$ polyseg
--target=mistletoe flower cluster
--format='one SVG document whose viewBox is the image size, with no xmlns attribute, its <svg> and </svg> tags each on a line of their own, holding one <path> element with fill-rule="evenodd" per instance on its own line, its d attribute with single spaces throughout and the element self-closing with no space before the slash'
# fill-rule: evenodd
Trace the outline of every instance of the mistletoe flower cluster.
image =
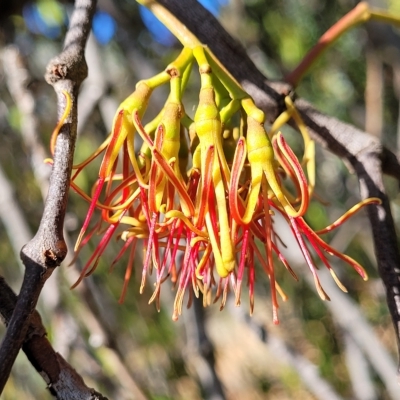
<svg viewBox="0 0 400 400">
<path fill-rule="evenodd" d="M 314 232 L 304 219 L 314 187 L 314 145 L 292 102 L 287 98 L 287 111 L 279 117 L 268 134 L 264 128 L 265 117 L 252 100 L 206 48 L 199 46 L 192 49 L 184 48 L 179 57 L 158 75 L 138 83 L 134 92 L 120 106 L 116 113 L 111 134 L 95 153 L 84 162 L 75 166 L 70 186 L 91 203 L 76 245 L 77 251 L 96 234 L 102 235 L 98 246 L 84 267 L 77 283 L 95 269 L 102 254 L 113 236 L 124 242 L 113 263 L 118 262 L 124 253 L 129 253 L 122 300 L 134 267 L 135 252 L 139 241 L 143 244 L 143 265 L 140 293 L 145 288 L 147 274 L 156 273 L 156 284 L 150 302 L 155 301 L 159 308 L 161 284 L 169 277 L 177 286 L 173 315 L 175 321 L 181 314 L 185 292 L 189 291 L 189 305 L 193 295 L 202 292 L 204 306 L 221 298 L 221 309 L 225 304 L 229 291 L 234 292 L 236 304 L 240 304 L 243 281 L 248 285 L 251 313 L 254 306 L 254 290 L 257 263 L 269 278 L 274 322 L 278 323 L 278 306 L 277 293 L 286 298 L 275 277 L 275 264 L 281 264 L 297 279 L 296 275 L 279 249 L 279 239 L 274 229 L 274 215 L 279 214 L 287 221 L 312 274 L 320 297 L 328 299 L 319 281 L 316 268 L 310 252 L 310 247 L 326 266 L 340 287 L 345 290 L 329 264 L 327 254 L 334 255 L 349 264 L 366 280 L 366 272 L 356 261 L 329 246 L 320 235 L 338 226 L 364 204 L 376 203 L 378 199 L 370 199 L 354 207 L 340 219 L 322 231 Z M 198 105 L 193 120 L 185 112 L 182 96 L 195 60 L 199 67 L 201 82 Z M 300 162 L 278 129 L 291 118 L 296 122 L 304 138 L 304 155 Z M 141 122 L 154 89 L 163 84 L 170 84 L 170 94 L 161 112 L 145 126 Z M 98 178 L 90 196 L 83 192 L 74 181 L 85 167 L 99 156 L 103 156 Z M 141 148 L 135 149 L 137 134 L 142 140 Z M 291 181 L 295 194 L 287 189 L 286 181 Z M 92 223 L 93 217 L 98 214 L 101 218 Z"/>
</svg>

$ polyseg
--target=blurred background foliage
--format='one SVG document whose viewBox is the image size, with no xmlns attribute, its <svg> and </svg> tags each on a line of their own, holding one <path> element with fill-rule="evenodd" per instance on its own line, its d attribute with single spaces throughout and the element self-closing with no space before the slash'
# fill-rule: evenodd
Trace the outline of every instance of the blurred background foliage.
<svg viewBox="0 0 400 400">
<path fill-rule="evenodd" d="M 339 316 L 350 311 L 340 301 L 327 304 L 320 300 L 295 249 L 288 244 L 288 256 L 300 278 L 297 284 L 281 267 L 276 274 L 290 300 L 280 305 L 280 326 L 272 326 L 268 282 L 262 271 L 258 271 L 255 313 L 250 321 L 246 315 L 248 306 L 244 297 L 240 312 L 230 305 L 221 313 L 218 306 L 202 311 L 186 310 L 178 322 L 171 321 L 173 296 L 168 283 L 163 287 L 161 312 L 147 304 L 152 292 L 151 286 L 139 295 L 141 268 L 140 250 L 137 256 L 135 273 L 124 303 L 118 304 L 124 277 L 125 260 L 121 260 L 110 274 L 110 265 L 120 245 L 108 248 L 95 273 L 75 290 L 69 290 L 81 266 L 91 254 L 97 244 L 89 243 L 73 266 L 63 265 L 46 286 L 39 307 L 52 344 L 82 375 L 87 383 L 113 399 L 139 399 L 138 386 L 150 400 L 211 398 L 204 385 L 206 369 L 200 358 L 194 322 L 200 317 L 215 352 L 215 367 L 227 399 L 392 399 L 396 398 L 377 368 L 373 359 L 352 342 L 348 331 L 358 327 L 341 324 Z M 55 94 L 42 78 L 48 61 L 60 51 L 73 4 L 54 0 L 34 1 L 0 5 L 2 58 L 0 73 L 0 166 L 13 192 L 13 203 L 18 206 L 31 233 L 36 231 L 42 209 L 42 195 L 32 170 L 31 152 L 22 136 L 24 115 L 12 94 L 9 71 L 4 68 L 7 46 L 17 46 L 29 72 L 26 87 L 34 97 L 34 111 L 41 142 L 46 147 L 56 121 Z M 85 159 L 104 139 L 109 131 L 113 115 L 119 103 L 132 92 L 137 81 L 161 71 L 179 52 L 180 44 L 143 9 L 132 0 L 100 0 L 87 50 L 89 76 L 82 87 L 79 114 L 79 137 L 76 150 L 76 162 Z M 368 130 L 392 149 L 399 148 L 400 45 L 399 30 L 369 22 L 349 32 L 337 41 L 304 78 L 296 92 L 324 112 Z M 244 45 L 257 66 L 271 79 L 281 79 L 292 70 L 323 33 L 357 3 L 351 0 L 201 0 L 203 4 L 219 19 L 225 28 Z M 382 287 L 377 273 L 367 219 L 362 211 L 330 238 L 333 244 L 362 263 L 371 278 L 365 283 L 347 266 L 337 264 L 336 269 L 349 291 L 345 298 L 358 310 L 389 356 L 389 377 L 395 379 L 395 341 Z M 358 182 L 341 160 L 318 147 L 317 154 L 317 196 L 306 219 L 316 229 L 331 222 L 359 200 Z M 3 396 L 3 400 L 51 398 L 43 381 L 21 354 Z M 0 222 L 0 271 L 17 293 L 23 275 L 12 237 L 3 218 Z M 72 192 L 65 226 L 72 244 L 75 239 L 88 205 Z M 317 366 L 316 372 L 329 388 L 324 397 L 317 395 L 300 371 L 306 371 L 306 364 L 297 365 L 296 361 L 305 360 Z M 185 96 L 185 109 L 193 115 L 199 84 L 194 76 Z M 400 219 L 398 189 L 394 181 L 386 179 L 396 221 Z M 91 165 L 78 182 L 87 192 L 97 177 L 96 166 Z M 148 115 L 155 115 L 168 94 L 161 89 L 150 105 Z M 378 0 L 372 3 L 400 14 L 399 2 Z M 302 152 L 297 134 L 287 127 L 285 134 L 296 151 Z M 6 215 L 9 203 L 2 201 L 1 206 Z M 356 386 L 361 381 L 364 391 Z"/>
</svg>

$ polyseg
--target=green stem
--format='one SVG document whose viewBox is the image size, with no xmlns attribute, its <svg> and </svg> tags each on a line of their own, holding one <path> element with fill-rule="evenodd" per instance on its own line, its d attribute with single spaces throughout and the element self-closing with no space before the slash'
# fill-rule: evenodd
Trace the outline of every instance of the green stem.
<svg viewBox="0 0 400 400">
<path fill-rule="evenodd" d="M 221 109 L 220 114 L 221 122 L 225 124 L 240 108 L 241 105 L 239 100 L 235 99 L 236 100 L 231 100 L 228 104 Z"/>
<path fill-rule="evenodd" d="M 294 86 L 298 84 L 305 74 L 320 55 L 342 35 L 343 33 L 361 23 L 363 23 L 371 19 L 400 26 L 400 17 L 396 17 L 385 11 L 381 10 L 371 10 L 367 2 L 360 2 L 358 5 L 343 17 L 335 24 L 321 37 L 317 43 L 307 54 L 300 63 L 290 74 L 286 76 L 286 81 Z"/>
<path fill-rule="evenodd" d="M 224 107 L 229 104 L 232 100 L 230 95 L 228 91 L 227 91 L 225 87 L 215 74 L 213 74 L 213 86 L 215 90 L 215 98 L 218 108 L 220 109 Z"/>
<path fill-rule="evenodd" d="M 250 96 L 244 90 L 241 86 L 236 80 L 226 69 L 220 62 L 217 58 L 211 51 L 211 50 L 205 47 L 207 60 L 211 67 L 214 74 L 218 77 L 229 93 L 232 99 L 242 99 Z"/>
<path fill-rule="evenodd" d="M 152 11 L 157 18 L 165 25 L 182 44 L 183 46 L 194 50 L 197 46 L 205 47 L 196 36 L 172 14 L 155 0 L 137 0 L 137 2 L 145 6 Z M 209 48 L 205 48 L 207 60 L 213 71 L 218 77 L 227 89 L 229 92 L 232 99 L 241 99 L 249 96 L 243 89 L 241 86 L 219 61 Z"/>
<path fill-rule="evenodd" d="M 181 87 L 181 78 L 177 76 L 171 78 L 170 85 L 170 94 L 168 100 L 174 103 L 181 103 L 181 94 L 182 96 Z"/>
<path fill-rule="evenodd" d="M 364 2 L 360 2 L 357 6 L 344 16 L 327 31 L 321 37 L 317 43 L 307 54 L 300 63 L 290 74 L 286 76 L 285 80 L 294 86 L 298 84 L 305 74 L 322 53 L 331 45 L 345 32 L 358 24 L 368 21 L 371 15 L 368 4 Z"/>
<path fill-rule="evenodd" d="M 193 62 L 193 57 L 190 62 L 186 67 L 182 75 L 181 88 L 181 93 L 184 93 L 185 90 L 192 70 Z"/>
<path fill-rule="evenodd" d="M 137 0 L 137 2 L 143 5 L 153 12 L 153 13 L 174 35 L 182 44 L 185 47 L 193 48 L 197 46 L 201 46 L 202 44 L 197 38 L 197 37 L 190 32 L 186 26 L 181 23 L 178 19 L 155 0 Z"/>
<path fill-rule="evenodd" d="M 144 82 L 146 83 L 149 88 L 154 89 L 166 83 L 170 80 L 171 77 L 169 73 L 165 71 L 162 71 L 162 72 L 154 76 L 143 81 Z"/>
<path fill-rule="evenodd" d="M 193 61 L 193 51 L 192 49 L 188 47 L 184 47 L 179 55 L 173 62 L 169 64 L 165 70 L 167 72 L 172 76 L 175 75 L 183 76 L 189 64 L 190 65 Z"/>
<path fill-rule="evenodd" d="M 257 107 L 254 102 L 250 97 L 241 100 L 241 104 L 247 116 L 252 118 L 260 124 L 264 124 L 265 120 L 265 116 L 264 112 Z"/>
<path fill-rule="evenodd" d="M 378 10 L 380 11 L 372 11 L 370 12 L 371 16 L 371 20 L 372 19 L 386 23 L 392 24 L 398 26 L 400 26 L 400 16 L 396 17 L 387 12 Z"/>
</svg>

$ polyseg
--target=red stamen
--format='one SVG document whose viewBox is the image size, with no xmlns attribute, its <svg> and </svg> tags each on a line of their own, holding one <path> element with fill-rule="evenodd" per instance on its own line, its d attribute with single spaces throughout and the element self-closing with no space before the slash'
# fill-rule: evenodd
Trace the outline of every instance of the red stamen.
<svg viewBox="0 0 400 400">
<path fill-rule="evenodd" d="M 157 219 L 158 215 L 157 213 L 153 213 L 151 219 L 149 227 L 149 234 L 148 241 L 144 263 L 142 273 L 142 278 L 139 292 L 142 294 L 145 286 L 147 272 L 151 256 L 152 251 L 152 247 L 154 244 L 154 240 L 155 226 Z"/>
<path fill-rule="evenodd" d="M 90 220 L 92 216 L 96 206 L 96 204 L 100 196 L 104 183 L 104 178 L 99 178 L 98 180 L 97 187 L 89 207 L 88 212 L 86 216 L 81 230 L 76 243 L 75 246 L 74 251 L 78 251 L 77 250 L 80 246 L 80 244 L 85 233 L 89 225 Z"/>
<path fill-rule="evenodd" d="M 275 243 L 272 242 L 272 248 L 275 252 L 277 255 L 279 259 L 285 267 L 290 273 L 296 281 L 299 281 L 298 277 L 290 266 L 288 262 L 281 252 L 279 250 Z"/>
<path fill-rule="evenodd" d="M 119 223 L 115 223 L 117 224 L 110 225 L 107 229 L 103 237 L 90 258 L 82 270 L 80 275 L 78 279 L 70 288 L 73 289 L 84 279 L 82 278 L 89 276 L 96 268 L 100 257 L 104 251 L 110 240 L 115 230 Z M 95 258 L 96 259 L 92 267 L 92 262 Z"/>
<path fill-rule="evenodd" d="M 298 227 L 297 224 L 297 220 L 296 218 L 289 217 L 292 228 L 295 234 L 296 239 L 299 245 L 307 264 L 309 267 L 313 275 L 316 288 L 321 299 L 326 300 L 330 300 L 329 296 L 326 293 L 323 289 L 320 283 L 316 270 L 316 268 L 306 245 L 304 242 Z M 302 218 L 299 218 L 298 220 L 301 222 Z"/>
<path fill-rule="evenodd" d="M 149 147 L 153 147 L 153 141 L 147 133 L 144 128 L 141 122 L 139 113 L 136 109 L 133 114 L 133 122 L 135 127 L 140 135 L 147 144 Z"/>
<path fill-rule="evenodd" d="M 307 210 L 309 203 L 309 193 L 307 184 L 307 180 L 304 173 L 302 168 L 297 158 L 291 149 L 287 144 L 282 134 L 278 134 L 277 138 L 277 142 L 283 154 L 289 162 L 296 176 L 301 193 L 301 203 L 300 207 L 298 211 L 298 216 L 304 215 Z"/>
<path fill-rule="evenodd" d="M 209 146 L 206 151 L 205 158 L 205 164 L 203 169 L 202 184 L 201 189 L 200 200 L 197 208 L 198 212 L 195 221 L 195 225 L 200 229 L 203 227 L 204 223 L 205 214 L 208 208 L 207 204 L 209 200 L 212 183 L 212 168 L 214 156 L 214 146 Z"/>
<path fill-rule="evenodd" d="M 108 171 L 110 162 L 113 164 L 118 153 L 115 152 L 115 148 L 117 141 L 119 137 L 122 126 L 122 120 L 124 116 L 124 110 L 120 110 L 117 117 L 111 139 L 109 145 L 108 145 L 100 167 L 99 177 L 105 179 L 108 175 Z"/>
<path fill-rule="evenodd" d="M 377 198 L 371 198 L 364 200 L 354 206 L 343 215 L 339 218 L 336 221 L 325 228 L 314 232 L 318 235 L 320 235 L 329 232 L 335 229 L 340 226 L 356 213 L 362 208 L 367 205 L 375 204 L 378 205 L 382 203 L 381 199 Z"/>
<path fill-rule="evenodd" d="M 334 255 L 346 262 L 347 264 L 351 265 L 364 280 L 368 280 L 368 276 L 364 268 L 356 261 L 347 255 L 343 254 L 336 250 L 325 242 L 309 227 L 305 221 L 301 219 L 301 223 L 303 231 L 308 231 L 309 233 L 323 250 L 327 252 L 332 255 Z"/>
<path fill-rule="evenodd" d="M 235 294 L 235 305 L 238 306 L 240 305 L 241 289 L 242 282 L 244 273 L 244 269 L 246 260 L 246 255 L 248 248 L 249 231 L 248 227 L 244 227 L 243 230 L 243 238 L 241 252 L 240 259 L 237 276 L 237 282 Z"/>
<path fill-rule="evenodd" d="M 232 216 L 238 224 L 243 224 L 242 216 L 239 211 L 239 207 L 238 200 L 239 197 L 238 190 L 241 173 L 242 172 L 246 156 L 246 149 L 245 140 L 242 136 L 238 141 L 232 165 L 231 176 L 230 188 L 229 195 L 229 205 Z M 240 208 L 244 208 L 243 206 Z"/>
<path fill-rule="evenodd" d="M 127 266 L 125 273 L 124 280 L 123 288 L 121 294 L 121 295 L 118 301 L 121 305 L 123 303 L 125 298 L 128 286 L 132 273 L 134 265 L 134 258 L 137 240 L 132 237 L 127 240 L 126 244 L 130 245 L 132 243 L 131 249 Z"/>
<path fill-rule="evenodd" d="M 174 186 L 177 191 L 182 203 L 184 203 L 189 213 L 188 217 L 195 215 L 195 209 L 192 201 L 188 195 L 186 189 L 184 185 L 177 177 L 175 172 L 165 160 L 161 153 L 157 149 L 153 149 L 152 153 L 153 153 L 154 160 L 157 164 L 166 174 L 168 178 Z M 186 211 L 183 209 L 184 213 Z"/>
</svg>

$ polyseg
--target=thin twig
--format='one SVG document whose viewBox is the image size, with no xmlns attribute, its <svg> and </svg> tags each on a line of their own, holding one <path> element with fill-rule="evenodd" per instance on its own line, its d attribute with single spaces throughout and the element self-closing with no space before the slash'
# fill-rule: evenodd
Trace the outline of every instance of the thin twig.
<svg viewBox="0 0 400 400">
<path fill-rule="evenodd" d="M 2 53 L 2 58 L 7 87 L 16 105 L 21 112 L 22 120 L 20 131 L 23 144 L 27 151 L 33 173 L 36 181 L 41 190 L 43 201 L 45 201 L 48 189 L 48 184 L 51 168 L 42 161 L 48 155 L 42 143 L 38 133 L 39 129 L 39 123 L 35 114 L 35 98 L 29 86 L 32 77 L 24 59 L 17 46 L 9 45 Z M 17 258 L 23 245 L 29 241 L 32 236 L 22 211 L 18 206 L 18 202 L 13 193 L 12 185 L 0 168 L 0 217 L 6 229 L 15 254 Z M 41 293 L 40 299 L 45 311 L 52 313 L 59 299 L 58 286 L 57 280 L 52 279 L 46 283 Z M 135 383 L 120 360 L 121 351 L 118 356 L 114 356 L 115 362 L 119 365 L 116 387 L 124 387 L 138 399 L 145 398 L 139 391 Z M 69 323 L 74 317 L 61 312 L 57 319 L 57 327 L 68 325 L 69 329 L 76 329 L 76 324 Z M 84 323 L 96 319 L 102 322 L 92 309 L 93 315 L 88 318 L 87 313 L 92 312 L 84 303 L 79 317 Z M 35 360 L 36 352 L 30 352 L 30 360 L 33 365 L 40 363 L 41 359 Z M 114 342 L 113 345 L 117 343 L 115 332 L 107 332 Z M 68 248 L 74 247 L 68 243 L 68 232 L 64 231 L 64 237 Z M 88 296 L 93 295 L 93 287 L 92 290 L 85 290 Z M 85 101 L 80 93 L 80 104 Z M 56 334 L 55 337 L 59 339 L 63 337 Z M 69 282 L 70 287 L 76 279 Z M 65 357 L 67 352 L 61 352 Z M 111 345 L 111 339 L 107 343 Z M 90 109 L 94 108 L 91 103 Z M 52 357 L 47 357 L 50 361 Z"/>
<path fill-rule="evenodd" d="M 53 271 L 65 258 L 67 250 L 63 236 L 63 225 L 66 208 L 77 126 L 77 98 L 79 87 L 87 75 L 87 68 L 84 56 L 84 50 L 96 4 L 96 0 L 77 0 L 65 41 L 64 48 L 61 54 L 50 62 L 47 71 L 46 78 L 49 83 L 53 85 L 58 97 L 58 114 L 60 118 L 65 108 L 65 91 L 70 95 L 72 105 L 71 111 L 60 130 L 56 147 L 48 195 L 39 229 L 35 236 L 21 251 L 21 257 L 26 269 L 22 286 L 15 309 L 0 349 L 0 394 L 8 378 L 13 364 L 25 338 L 28 329 L 30 317 L 34 311 L 43 285 Z"/>
<path fill-rule="evenodd" d="M 51 166 L 45 164 L 44 160 L 48 155 L 40 136 L 40 124 L 36 113 L 35 98 L 31 85 L 32 77 L 25 60 L 18 47 L 14 45 L 9 45 L 3 50 L 1 55 L 6 85 L 21 115 L 21 122 L 19 132 L 21 134 L 22 144 L 26 151 L 36 183 L 39 188 L 44 202 L 47 196 Z M 12 194 L 12 185 L 4 174 L 0 196 L 6 204 L 0 212 L 1 217 L 7 229 L 9 239 L 13 246 L 14 254 L 18 260 L 21 248 L 33 237 L 22 210 L 18 206 L 18 201 Z M 41 305 L 46 304 L 46 311 L 54 309 L 59 298 L 56 280 L 53 279 L 46 284 L 41 294 Z M 20 260 L 21 267 L 23 268 L 22 260 Z"/>
</svg>

